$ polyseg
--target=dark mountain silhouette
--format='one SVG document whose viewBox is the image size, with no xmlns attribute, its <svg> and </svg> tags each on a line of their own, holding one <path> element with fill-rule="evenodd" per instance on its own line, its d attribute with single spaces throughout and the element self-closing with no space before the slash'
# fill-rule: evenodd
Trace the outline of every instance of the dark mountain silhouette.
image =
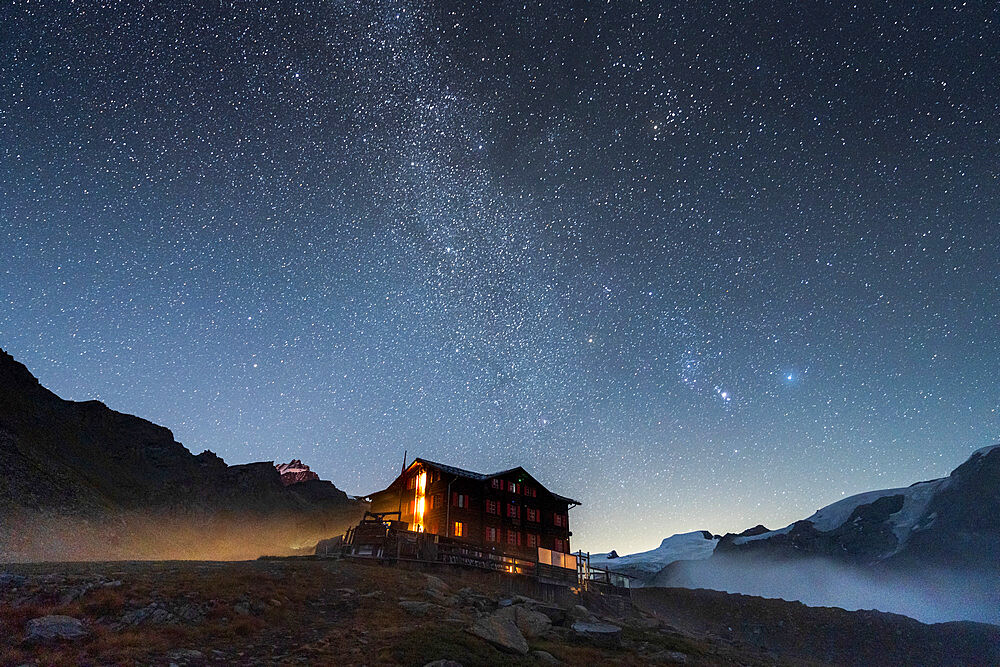
<svg viewBox="0 0 1000 667">
<path fill-rule="evenodd" d="M 230 466 L 209 450 L 195 456 L 174 439 L 169 429 L 135 416 L 119 413 L 97 401 L 67 402 L 40 385 L 27 368 L 0 349 L 0 510 L 7 520 L 0 523 L 0 560 L 93 557 L 201 557 L 252 556 L 257 549 L 279 554 L 329 535 L 353 520 L 362 509 L 331 483 L 315 479 L 286 486 L 272 461 Z M 273 549 L 267 551 L 266 539 L 272 532 L 276 535 Z M 150 553 L 158 544 L 166 550 L 163 554 Z"/>
</svg>

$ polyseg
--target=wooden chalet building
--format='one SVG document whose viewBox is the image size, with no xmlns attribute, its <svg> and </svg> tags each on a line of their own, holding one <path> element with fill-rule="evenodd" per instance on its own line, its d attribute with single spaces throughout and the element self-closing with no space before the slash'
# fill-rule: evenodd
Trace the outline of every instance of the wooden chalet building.
<svg viewBox="0 0 1000 667">
<path fill-rule="evenodd" d="M 417 458 L 384 490 L 371 495 L 371 513 L 398 513 L 400 521 L 412 532 L 433 534 L 485 550 L 575 568 L 575 559 L 561 557 L 570 553 L 569 509 L 581 502 L 551 492 L 521 467 L 490 474 L 483 474 Z"/>
</svg>

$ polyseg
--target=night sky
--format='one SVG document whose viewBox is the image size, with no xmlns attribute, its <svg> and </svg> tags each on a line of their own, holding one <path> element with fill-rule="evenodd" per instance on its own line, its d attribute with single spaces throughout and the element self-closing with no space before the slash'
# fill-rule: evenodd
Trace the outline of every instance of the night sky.
<svg viewBox="0 0 1000 667">
<path fill-rule="evenodd" d="M 758 523 L 778 528 L 848 494 L 945 475 L 977 448 L 1000 441 L 1000 15 L 996 3 L 850 5 L 839 2 L 562 3 L 319 1 L 309 2 L 6 2 L 0 10 L 0 344 L 64 398 L 96 400 L 167 426 L 194 453 L 210 448 L 231 463 L 299 458 L 349 493 L 365 494 L 388 485 L 408 453 L 483 472 L 523 465 L 548 487 L 585 503 L 572 511 L 573 549 L 636 551 L 683 530 L 738 531 Z"/>
</svg>

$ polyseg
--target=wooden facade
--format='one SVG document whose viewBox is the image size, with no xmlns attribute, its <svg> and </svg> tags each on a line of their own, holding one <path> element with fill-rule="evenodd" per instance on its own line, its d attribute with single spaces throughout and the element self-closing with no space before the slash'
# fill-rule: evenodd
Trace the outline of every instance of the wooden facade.
<svg viewBox="0 0 1000 667">
<path fill-rule="evenodd" d="M 400 520 L 413 532 L 434 534 L 500 553 L 537 560 L 539 548 L 565 554 L 570 554 L 570 537 L 568 510 L 580 502 L 550 492 L 521 467 L 490 474 L 481 474 L 417 458 L 384 490 L 371 495 L 371 511 L 377 513 L 400 513 Z"/>
</svg>

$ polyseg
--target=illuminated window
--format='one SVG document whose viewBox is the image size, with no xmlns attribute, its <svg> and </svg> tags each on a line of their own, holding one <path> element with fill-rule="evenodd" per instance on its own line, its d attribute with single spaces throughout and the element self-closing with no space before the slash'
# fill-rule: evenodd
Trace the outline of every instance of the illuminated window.
<svg viewBox="0 0 1000 667">
<path fill-rule="evenodd" d="M 495 527 L 487 527 L 485 530 L 485 538 L 487 542 L 499 542 L 498 529 Z"/>
<path fill-rule="evenodd" d="M 538 547 L 538 534 L 528 533 L 526 535 L 526 543 L 528 547 Z"/>
<path fill-rule="evenodd" d="M 507 483 L 507 490 L 511 493 L 517 493 L 518 491 L 518 484 L 512 481 Z"/>
<path fill-rule="evenodd" d="M 528 521 L 535 522 L 539 522 L 539 513 L 537 509 L 531 508 L 526 508 L 526 517 Z"/>
<path fill-rule="evenodd" d="M 462 522 L 454 522 L 453 533 L 453 537 L 460 537 L 464 536 L 465 527 Z"/>
</svg>

